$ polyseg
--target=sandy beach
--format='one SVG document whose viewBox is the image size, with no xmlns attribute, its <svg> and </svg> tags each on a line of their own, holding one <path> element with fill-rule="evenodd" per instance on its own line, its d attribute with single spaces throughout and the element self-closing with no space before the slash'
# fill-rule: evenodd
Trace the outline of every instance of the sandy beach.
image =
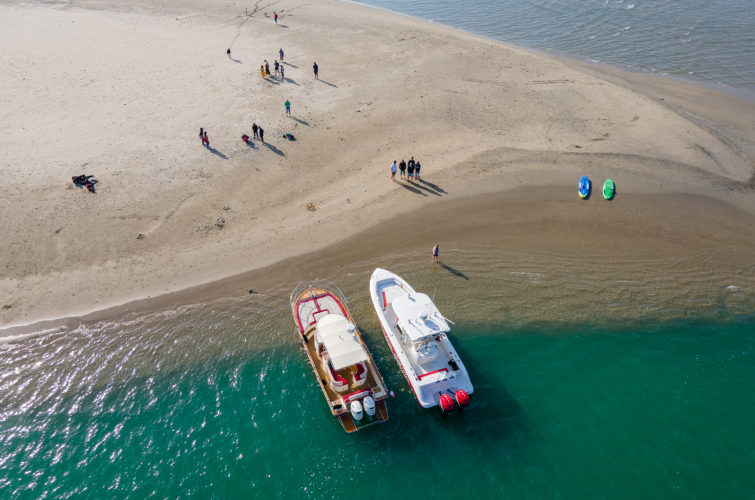
<svg viewBox="0 0 755 500">
<path fill-rule="evenodd" d="M 209 1 L 172 5 L 140 1 L 117 5 L 95 0 L 72 4 L 7 3 L 0 6 L 0 88 L 0 175 L 4 179 L 0 210 L 0 327 L 15 327 L 58 318 L 95 317 L 128 307 L 159 307 L 196 298 L 239 294 L 252 272 L 259 283 L 327 275 L 332 267 L 403 249 L 428 251 L 437 240 L 442 246 L 489 245 L 519 251 L 551 252 L 588 259 L 629 261 L 718 248 L 727 272 L 752 278 L 755 267 L 755 103 L 692 84 L 554 58 L 448 28 L 353 4 L 327 0 L 310 3 L 285 0 L 274 5 L 281 18 L 274 24 L 272 9 Z M 390 182 L 390 164 L 412 156 L 421 161 L 423 183 Z M 259 65 L 276 58 L 281 47 L 285 52 L 285 78 L 260 76 Z M 579 201 L 575 188 L 581 174 L 593 179 L 593 197 Z M 253 122 L 265 127 L 265 142 L 242 143 Z M 73 185 L 71 176 L 94 175 L 96 195 Z M 599 193 L 604 178 L 616 181 L 617 197 L 609 203 Z M 207 129 L 211 148 L 201 146 L 199 128 Z M 284 101 L 291 101 L 291 117 L 285 116 Z M 314 80 L 312 63 L 319 64 L 319 80 Z"/>
</svg>

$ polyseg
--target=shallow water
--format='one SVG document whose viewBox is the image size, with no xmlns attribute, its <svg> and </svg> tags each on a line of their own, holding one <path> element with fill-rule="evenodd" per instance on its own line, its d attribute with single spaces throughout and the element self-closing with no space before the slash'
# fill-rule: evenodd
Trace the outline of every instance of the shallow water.
<svg viewBox="0 0 755 500">
<path fill-rule="evenodd" d="M 751 99 L 755 99 L 755 7 L 751 0 L 722 0 L 711 2 L 700 0 L 586 0 L 577 2 L 562 0 L 475 0 L 464 2 L 449 0 L 364 0 L 363 3 L 451 26 L 498 40 L 555 54 L 638 71 L 681 77 L 706 84 L 717 84 L 744 91 Z"/>
<path fill-rule="evenodd" d="M 755 447 L 751 417 L 755 410 L 755 302 L 751 278 L 736 279 L 697 267 L 688 271 L 680 264 L 650 278 L 618 276 L 606 277 L 600 267 L 572 272 L 576 262 L 551 256 L 444 248 L 444 266 L 432 266 L 425 254 L 393 255 L 375 263 L 359 263 L 324 277 L 340 284 L 389 388 L 395 391 L 388 422 L 348 436 L 330 415 L 297 339 L 287 300 L 292 283 L 273 290 L 148 314 L 128 316 L 0 345 L 0 490 L 5 498 L 69 497 L 83 493 L 98 497 L 108 490 L 113 497 L 194 495 L 223 497 L 249 495 L 332 497 L 345 491 L 368 497 L 390 495 L 429 497 L 470 494 L 510 497 L 667 497 L 748 497 L 755 487 L 750 468 Z M 442 312 L 458 324 L 451 336 L 476 386 L 471 409 L 444 419 L 434 411 L 422 410 L 414 400 L 386 344 L 369 301 L 368 282 L 373 265 L 392 269 L 435 299 Z"/>
</svg>

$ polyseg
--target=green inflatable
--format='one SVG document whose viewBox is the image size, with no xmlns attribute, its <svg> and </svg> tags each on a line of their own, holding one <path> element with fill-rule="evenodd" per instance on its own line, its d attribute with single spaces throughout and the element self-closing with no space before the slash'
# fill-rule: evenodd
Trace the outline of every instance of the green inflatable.
<svg viewBox="0 0 755 500">
<path fill-rule="evenodd" d="M 614 197 L 615 191 L 615 186 L 614 182 L 610 179 L 606 179 L 603 185 L 603 195 L 606 200 L 610 200 Z"/>
</svg>

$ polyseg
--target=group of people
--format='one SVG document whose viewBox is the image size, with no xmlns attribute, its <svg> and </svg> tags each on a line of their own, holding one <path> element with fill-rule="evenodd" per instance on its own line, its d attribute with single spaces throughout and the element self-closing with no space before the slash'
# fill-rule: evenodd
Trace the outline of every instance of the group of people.
<svg viewBox="0 0 755 500">
<path fill-rule="evenodd" d="M 391 166 L 391 180 L 395 182 L 395 177 L 398 169 L 400 175 L 400 179 L 404 179 L 412 183 L 415 179 L 420 181 L 421 169 L 421 165 L 419 161 L 415 161 L 413 156 L 407 163 L 402 159 L 397 168 L 397 162 L 394 160 Z"/>
<path fill-rule="evenodd" d="M 203 128 L 200 128 L 199 136 L 203 146 L 204 146 L 209 149 L 210 145 L 207 133 Z"/>
<path fill-rule="evenodd" d="M 260 126 L 255 123 L 252 124 L 253 138 L 258 139 L 264 144 L 264 129 Z M 248 135 L 244 134 L 241 139 L 248 144 L 250 139 Z"/>
<path fill-rule="evenodd" d="M 285 79 L 285 68 L 283 63 L 284 59 L 284 52 L 281 47 L 279 50 L 279 60 L 274 60 L 273 67 L 275 76 L 279 76 L 282 81 Z M 271 76 L 269 63 L 265 58 L 264 63 L 260 68 L 260 72 L 263 79 L 264 78 Z"/>
</svg>

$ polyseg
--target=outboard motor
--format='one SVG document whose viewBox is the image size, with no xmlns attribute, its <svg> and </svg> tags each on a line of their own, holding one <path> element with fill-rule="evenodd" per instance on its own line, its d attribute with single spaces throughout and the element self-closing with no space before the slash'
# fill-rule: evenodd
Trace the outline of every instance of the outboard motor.
<svg viewBox="0 0 755 500">
<path fill-rule="evenodd" d="M 362 420 L 363 416 L 363 411 L 361 403 L 357 400 L 350 402 L 350 410 L 352 418 L 357 422 Z"/>
<path fill-rule="evenodd" d="M 462 389 L 458 389 L 454 394 L 454 401 L 461 411 L 462 410 L 467 407 L 470 403 L 470 399 L 468 393 Z"/>
<path fill-rule="evenodd" d="M 362 404 L 364 411 L 368 417 L 374 417 L 376 412 L 375 401 L 371 396 L 367 396 L 362 400 Z"/>
<path fill-rule="evenodd" d="M 446 394 L 440 395 L 439 403 L 439 407 L 442 415 L 446 415 L 454 411 L 454 402 L 450 395 Z"/>
</svg>

